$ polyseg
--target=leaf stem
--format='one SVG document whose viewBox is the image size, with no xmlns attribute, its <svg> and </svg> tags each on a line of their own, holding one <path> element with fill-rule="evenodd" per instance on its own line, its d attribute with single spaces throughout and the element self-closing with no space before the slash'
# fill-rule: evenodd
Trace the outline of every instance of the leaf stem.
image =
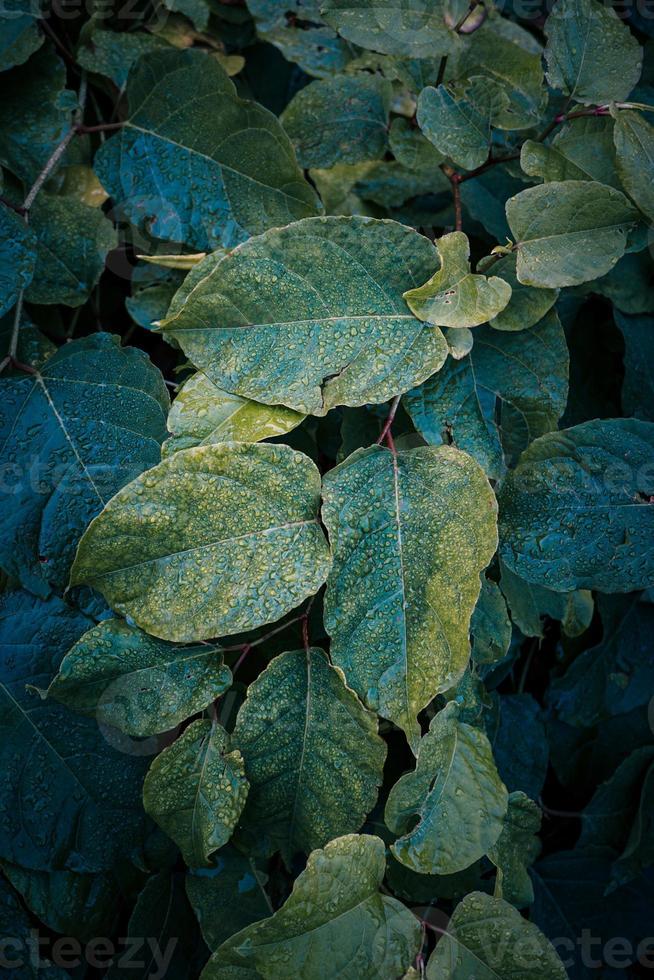
<svg viewBox="0 0 654 980">
<path fill-rule="evenodd" d="M 77 134 L 81 135 L 120 129 L 126 124 L 122 121 L 118 121 L 91 125 L 77 125 L 75 128 Z"/>
<path fill-rule="evenodd" d="M 377 440 L 377 444 L 380 444 L 387 440 L 393 424 L 401 399 L 401 395 L 397 395 L 393 399 L 390 406 L 388 415 L 385 422 L 380 435 Z"/>
</svg>

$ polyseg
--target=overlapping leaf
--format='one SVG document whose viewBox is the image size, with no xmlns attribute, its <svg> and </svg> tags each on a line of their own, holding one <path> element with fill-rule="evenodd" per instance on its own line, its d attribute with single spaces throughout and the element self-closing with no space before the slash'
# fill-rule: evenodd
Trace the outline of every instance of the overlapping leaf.
<svg viewBox="0 0 654 980">
<path fill-rule="evenodd" d="M 175 298 L 163 327 L 165 336 L 176 340 L 195 364 L 220 388 L 268 404 L 281 404 L 300 412 L 322 415 L 337 404 L 356 405 L 387 400 L 400 390 L 406 390 L 440 368 L 448 351 L 440 329 L 424 325 L 412 315 L 401 295 L 430 277 L 439 259 L 433 244 L 410 229 L 391 221 L 373 221 L 362 218 L 307 219 L 251 240 L 227 255 L 209 256 L 191 272 Z"/>
<path fill-rule="evenodd" d="M 325 477 L 323 513 L 335 556 L 325 599 L 325 625 L 332 638 L 331 657 L 343 669 L 348 684 L 356 690 L 368 706 L 404 729 L 415 750 L 420 737 L 415 715 L 437 694 L 450 688 L 463 673 L 470 653 L 468 626 L 480 589 L 479 573 L 489 562 L 496 547 L 495 498 L 481 469 L 468 455 L 448 446 L 420 448 L 397 453 L 375 446 L 355 452 Z"/>
<path fill-rule="evenodd" d="M 282 445 L 226 443 L 181 450 L 138 478 L 117 494 L 88 528 L 81 542 L 70 578 L 73 584 L 87 583 L 102 592 L 115 610 L 130 615 L 139 626 L 164 640 L 187 642 L 233 633 L 274 621 L 316 591 L 326 578 L 330 563 L 327 543 L 317 520 L 320 484 L 318 471 L 308 458 Z"/>
</svg>

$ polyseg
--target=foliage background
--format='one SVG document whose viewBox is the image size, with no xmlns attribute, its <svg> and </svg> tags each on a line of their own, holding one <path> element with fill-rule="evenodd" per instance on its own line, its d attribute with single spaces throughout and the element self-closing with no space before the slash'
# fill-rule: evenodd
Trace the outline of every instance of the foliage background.
<svg viewBox="0 0 654 980">
<path fill-rule="evenodd" d="M 546 4 L 381 3 L 188 0 L 83 5 L 6 0 L 0 10 L 0 227 L 2 497 L 0 895 L 3 977 L 42 977 L 455 977 L 646 976 L 652 965 L 652 687 L 652 422 L 653 13 L 648 7 L 569 0 Z M 125 935 L 171 947 L 167 963 L 119 960 Z M 92 959 L 98 936 L 109 949 Z"/>
</svg>

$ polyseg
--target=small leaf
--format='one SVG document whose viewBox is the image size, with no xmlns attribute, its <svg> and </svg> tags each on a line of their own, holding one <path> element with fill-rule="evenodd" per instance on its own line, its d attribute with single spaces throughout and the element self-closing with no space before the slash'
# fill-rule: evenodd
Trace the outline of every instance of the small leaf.
<svg viewBox="0 0 654 980">
<path fill-rule="evenodd" d="M 651 177 L 654 166 L 654 128 L 641 114 L 631 111 L 618 111 L 616 115 L 614 133 L 616 153 L 616 166 L 623 186 L 634 202 L 650 221 L 654 219 L 654 193 Z"/>
<path fill-rule="evenodd" d="M 509 253 L 493 264 L 494 271 L 511 286 L 511 297 L 506 308 L 488 322 L 495 330 L 516 331 L 525 330 L 533 326 L 543 319 L 555 303 L 559 293 L 557 289 L 537 288 L 525 285 L 518 280 L 516 269 L 517 256 L 514 251 Z M 491 260 L 482 260 L 478 267 L 481 272 L 485 271 L 485 262 Z"/>
<path fill-rule="evenodd" d="M 511 297 L 511 286 L 501 278 L 471 274 L 469 261 L 470 249 L 467 236 L 460 232 L 453 232 L 438 239 L 438 245 L 441 267 L 426 284 L 403 293 L 405 299 L 414 315 L 435 325 L 460 328 L 477 326 L 493 318 L 505 308 Z"/>
<path fill-rule="evenodd" d="M 335 558 L 325 597 L 325 626 L 332 639 L 331 658 L 344 671 L 347 682 L 371 708 L 404 729 L 414 750 L 420 741 L 417 714 L 439 693 L 449 689 L 462 675 L 470 655 L 468 625 L 480 591 L 479 574 L 489 562 L 496 548 L 495 498 L 480 467 L 470 457 L 448 446 L 424 447 L 396 453 L 376 446 L 357 451 L 324 477 L 322 517 L 329 533 Z"/>
<path fill-rule="evenodd" d="M 458 90 L 442 84 L 437 88 L 427 87 L 420 93 L 417 110 L 417 119 L 422 131 L 438 150 L 458 165 L 470 170 L 482 165 L 489 156 L 492 121 L 499 105 L 508 104 L 508 98 L 503 88 L 495 80 L 479 77 L 469 79 L 471 84 Z"/>
<path fill-rule="evenodd" d="M 654 528 L 654 510 L 650 501 L 654 493 L 650 463 L 654 446 L 654 424 L 631 419 L 596 420 L 540 437 L 523 453 L 515 470 L 509 473 L 500 491 L 500 556 L 509 569 L 530 582 L 558 591 L 593 589 L 610 592 L 625 592 L 654 585 L 654 558 L 649 544 Z"/>
<path fill-rule="evenodd" d="M 333 406 L 382 402 L 422 380 L 441 367 L 448 350 L 440 329 L 425 326 L 411 314 L 401 295 L 430 275 L 438 260 L 436 249 L 426 238 L 395 222 L 333 217 L 299 222 L 254 238 L 225 256 L 208 256 L 185 280 L 162 327 L 165 336 L 178 342 L 194 364 L 222 389 L 268 404 L 281 404 L 300 412 L 324 415 Z"/>
<path fill-rule="evenodd" d="M 591 181 L 567 180 L 563 182 L 554 181 L 522 191 L 506 203 L 506 216 L 518 249 L 517 274 L 519 281 L 527 285 L 552 288 L 575 285 L 600 277 L 610 270 L 624 253 L 627 243 L 627 234 L 638 218 L 637 212 L 623 194 L 613 188 Z"/>
<path fill-rule="evenodd" d="M 426 974 L 427 980 L 469 980 L 473 976 L 493 978 L 518 977 L 522 980 L 567 980 L 567 973 L 554 948 L 536 926 L 522 917 L 519 912 L 502 899 L 489 896 L 479 892 L 473 892 L 460 902 L 450 920 L 447 931 L 438 943 L 428 963 Z"/>
<path fill-rule="evenodd" d="M 502 660 L 509 650 L 512 631 L 505 600 L 497 584 L 486 577 L 482 577 L 482 585 L 480 595 L 471 620 L 472 656 L 476 664 L 492 664 Z"/>
<path fill-rule="evenodd" d="M 419 744 L 415 771 L 401 777 L 390 792 L 385 811 L 385 822 L 394 833 L 402 835 L 391 847 L 392 853 L 401 863 L 422 874 L 452 874 L 468 867 L 488 852 L 500 837 L 507 808 L 508 794 L 497 773 L 488 739 L 481 731 L 458 720 L 459 704 L 451 702 L 432 719 L 428 732 Z"/>
<path fill-rule="evenodd" d="M 589 627 L 593 617 L 594 607 L 592 593 L 584 589 L 562 593 L 553 591 L 522 579 L 500 562 L 501 576 L 500 584 L 510 609 L 512 619 L 525 636 L 543 638 L 545 634 L 543 620 L 547 617 L 559 621 L 566 636 L 573 637 L 581 635 Z"/>
<path fill-rule="evenodd" d="M 0 427 L 6 450 L 30 458 L 29 466 L 22 465 L 14 480 L 6 482 L 0 495 L 9 508 L 0 546 L 1 565 L 32 590 L 44 595 L 52 588 L 63 590 L 80 536 L 90 521 L 123 485 L 159 459 L 169 401 L 161 374 L 141 350 L 120 347 L 118 336 L 100 333 L 63 345 L 34 376 L 26 374 L 1 380 Z"/>
<path fill-rule="evenodd" d="M 129 735 L 144 737 L 168 731 L 221 696 L 231 684 L 231 671 L 224 665 L 220 649 L 209 644 L 192 647 L 176 646 L 154 638 L 119 619 L 108 619 L 86 632 L 66 655 L 46 694 L 70 708 L 95 717 L 103 724 L 112 726 Z"/>
<path fill-rule="evenodd" d="M 498 478 L 506 466 L 505 456 L 510 461 L 536 437 L 555 428 L 565 408 L 568 390 L 568 353 L 564 334 L 555 311 L 551 311 L 535 326 L 528 330 L 500 335 L 488 325 L 474 331 L 474 344 L 468 356 L 456 361 L 448 361 L 443 369 L 421 387 L 407 394 L 402 400 L 418 431 L 430 444 L 451 443 L 474 456 L 491 478 Z"/>
<path fill-rule="evenodd" d="M 37 25 L 40 12 L 39 5 L 35 5 L 31 0 L 6 0 L 0 12 L 0 71 L 5 71 L 15 66 L 23 64 L 33 52 L 37 50 L 43 42 L 44 35 L 40 32 Z"/>
<path fill-rule="evenodd" d="M 354 693 L 345 685 L 341 670 L 332 666 L 321 649 L 285 653 L 275 658 L 251 686 L 237 717 L 232 743 L 241 751 L 251 791 L 241 823 L 253 846 L 265 852 L 280 849 L 288 865 L 298 851 L 308 852 L 345 833 L 358 830 L 376 801 L 386 754 L 386 744 L 377 736 L 377 718 L 363 707 Z"/>
<path fill-rule="evenodd" d="M 652 346 L 654 339 L 654 319 L 650 316 L 626 316 L 618 310 L 614 310 L 615 321 L 623 336 L 625 348 L 624 357 L 624 377 L 622 385 L 622 405 L 625 414 L 654 422 L 654 376 L 652 372 L 654 357 Z"/>
<path fill-rule="evenodd" d="M 320 204 L 298 168 L 290 142 L 277 119 L 260 105 L 237 98 L 233 84 L 216 60 L 201 51 L 154 51 L 137 60 L 127 83 L 129 117 L 120 132 L 103 143 L 94 160 L 98 176 L 122 213 L 134 224 L 156 238 L 187 243 L 198 250 L 233 245 L 269 227 L 313 214 Z"/>
<path fill-rule="evenodd" d="M 205 718 L 192 723 L 175 742 L 154 759 L 145 779 L 143 797 L 146 811 L 178 846 L 187 865 L 192 868 L 208 865 L 210 856 L 228 841 L 241 814 L 248 792 L 241 752 L 230 748 L 230 737 L 221 726 Z"/>
<path fill-rule="evenodd" d="M 415 916 L 396 899 L 379 894 L 385 870 L 385 848 L 381 839 L 366 835 L 350 835 L 336 839 L 310 855 L 306 868 L 295 881 L 291 894 L 282 907 L 269 918 L 249 926 L 234 936 L 215 952 L 202 975 L 202 980 L 227 980 L 231 977 L 255 978 L 261 976 L 271 980 L 286 980 L 290 977 L 319 976 L 322 980 L 377 980 L 401 976 L 413 961 L 421 942 L 420 925 Z"/>
<path fill-rule="evenodd" d="M 174 454 L 127 486 L 112 499 L 82 537 L 71 576 L 71 584 L 86 583 L 102 592 L 115 610 L 131 616 L 137 624 L 155 636 L 178 642 L 189 642 L 247 630 L 278 619 L 320 588 L 325 579 L 330 565 L 328 547 L 317 519 L 320 483 L 317 469 L 307 457 L 282 445 L 228 443 L 189 449 Z"/>
<path fill-rule="evenodd" d="M 534 898 L 533 886 L 527 870 L 539 854 L 540 844 L 537 836 L 541 825 L 541 812 L 539 807 L 522 792 L 510 793 L 503 830 L 497 842 L 490 850 L 488 856 L 497 868 L 497 874 L 495 888 L 495 897 L 504 899 L 519 909 L 532 904 Z"/>
<path fill-rule="evenodd" d="M 184 383 L 173 402 L 167 423 L 171 435 L 162 448 L 163 455 L 168 456 L 180 450 L 199 445 L 210 445 L 228 441 L 256 442 L 282 435 L 290 431 L 302 422 L 304 415 L 282 406 L 269 406 L 223 391 L 199 371 Z"/>
<path fill-rule="evenodd" d="M 295 62 L 309 75 L 321 78 L 330 76 L 344 68 L 353 57 L 354 49 L 327 26 L 321 15 L 321 0 L 287 0 L 282 6 L 275 0 L 248 0 L 247 7 L 254 18 L 258 37 L 279 49 L 287 61 Z"/>
<path fill-rule="evenodd" d="M 613 143 L 613 120 L 607 116 L 594 117 L 590 116 L 571 120 L 556 132 L 550 144 L 526 139 L 521 148 L 520 163 L 522 169 L 531 176 L 542 177 L 545 181 L 582 180 L 591 180 L 621 189 L 616 174 L 615 150 Z"/>
<path fill-rule="evenodd" d="M 642 63 L 642 50 L 626 24 L 621 22 L 615 10 L 596 0 L 558 0 L 545 23 L 545 32 L 548 38 L 545 53 L 548 83 L 579 103 L 598 104 L 626 99 L 640 78 Z"/>
<path fill-rule="evenodd" d="M 378 75 L 352 74 L 312 82 L 296 94 L 282 114 L 281 121 L 294 146 L 300 167 L 328 168 L 337 163 L 353 164 L 382 157 L 388 146 L 387 126 L 392 89 L 390 82 Z"/>
<path fill-rule="evenodd" d="M 531 798 L 539 798 L 545 781 L 548 764 L 549 750 L 543 713 L 539 705 L 530 694 L 501 695 L 499 705 L 499 719 L 491 739 L 495 761 L 501 778 L 511 793 L 521 791 Z"/>
</svg>

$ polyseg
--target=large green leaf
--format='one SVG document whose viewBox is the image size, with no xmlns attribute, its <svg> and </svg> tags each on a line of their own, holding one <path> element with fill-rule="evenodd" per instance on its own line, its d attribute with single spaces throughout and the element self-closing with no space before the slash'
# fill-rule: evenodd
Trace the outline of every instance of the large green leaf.
<svg viewBox="0 0 654 980">
<path fill-rule="evenodd" d="M 433 718 L 428 732 L 419 743 L 415 770 L 402 776 L 390 792 L 385 811 L 385 822 L 394 833 L 401 835 L 390 848 L 401 863 L 422 874 L 452 874 L 468 867 L 485 855 L 495 845 L 503 830 L 509 795 L 497 772 L 490 744 L 484 732 L 459 720 L 460 707 L 455 701 L 450 703 Z"/>
<path fill-rule="evenodd" d="M 531 904 L 534 899 L 533 887 L 527 870 L 539 854 L 540 844 L 537 836 L 541 825 L 541 812 L 538 806 L 520 790 L 509 795 L 507 812 L 501 835 L 487 854 L 497 869 L 495 892 L 496 897 L 504 899 L 519 909 Z"/>
<path fill-rule="evenodd" d="M 232 845 L 226 845 L 214 856 L 211 868 L 197 868 L 188 873 L 186 879 L 186 892 L 200 925 L 203 936 L 210 949 L 215 949 L 237 932 L 249 925 L 272 914 L 273 909 L 264 887 L 268 875 L 258 869 L 253 859 L 236 850 Z"/>
<path fill-rule="evenodd" d="M 185 642 L 234 633 L 276 620 L 317 590 L 326 578 L 330 563 L 327 543 L 318 522 L 320 479 L 316 467 L 307 457 L 282 445 L 227 443 L 182 450 L 132 482 L 114 497 L 82 537 L 71 576 L 72 584 L 87 583 L 102 592 L 115 610 L 130 615 L 139 626 L 164 639 Z"/>
<path fill-rule="evenodd" d="M 231 246 L 274 225 L 279 225 L 315 213 L 319 202 L 297 166 L 293 149 L 278 120 L 262 106 L 236 97 L 234 85 L 216 60 L 200 51 L 171 51 L 150 52 L 136 62 L 128 80 L 129 118 L 119 133 L 107 140 L 97 153 L 95 164 L 100 181 L 130 221 L 156 238 L 183 242 L 202 250 L 220 245 Z"/>
<path fill-rule="evenodd" d="M 450 359 L 442 370 L 423 385 L 404 396 L 404 403 L 417 429 L 430 444 L 451 443 L 474 456 L 492 478 L 499 478 L 505 467 L 505 458 L 512 459 L 535 438 L 555 428 L 565 409 L 568 390 L 568 353 L 564 334 L 554 310 L 529 330 L 500 335 L 488 325 L 475 330 L 473 347 L 468 356 L 457 361 Z"/>
<path fill-rule="evenodd" d="M 648 219 L 654 220 L 654 190 L 651 179 L 654 163 L 654 128 L 639 112 L 629 111 L 618 111 L 616 115 L 614 134 L 617 170 L 625 190 Z"/>
<path fill-rule="evenodd" d="M 482 165 L 489 156 L 492 121 L 498 106 L 508 101 L 503 88 L 491 79 L 479 77 L 471 79 L 471 86 L 457 89 L 442 84 L 436 88 L 430 86 L 423 89 L 418 99 L 417 120 L 422 131 L 438 150 L 458 165 L 470 170 Z"/>
<path fill-rule="evenodd" d="M 35 181 L 55 149 L 69 131 L 72 124 L 72 113 L 78 103 L 75 94 L 66 88 L 66 68 L 53 47 L 44 46 L 25 63 L 3 76 L 3 97 L 0 106 L 0 162 L 28 186 Z"/>
<path fill-rule="evenodd" d="M 329 533 L 335 558 L 325 597 L 325 625 L 332 638 L 331 657 L 368 706 L 404 729 L 415 750 L 420 739 L 416 716 L 435 696 L 451 687 L 462 675 L 470 654 L 468 627 L 480 590 L 479 573 L 489 562 L 496 548 L 496 501 L 482 470 L 470 457 L 449 446 L 423 447 L 394 454 L 376 445 L 356 452 L 324 477 L 322 517 Z"/>
<path fill-rule="evenodd" d="M 100 208 L 90 207 L 70 196 L 62 197 L 41 193 L 30 212 L 30 226 L 36 237 L 36 261 L 33 280 L 27 287 L 25 297 L 30 302 L 47 305 L 61 303 L 75 307 L 84 304 L 104 269 L 107 253 L 117 245 L 117 236 L 112 225 Z"/>
<path fill-rule="evenodd" d="M 180 450 L 200 445 L 209 445 L 227 441 L 256 442 L 285 434 L 300 424 L 305 416 L 283 406 L 269 406 L 226 392 L 215 385 L 206 375 L 199 372 L 185 382 L 172 404 L 167 423 L 171 437 L 164 444 L 162 451 L 164 455 L 170 455 Z"/>
<path fill-rule="evenodd" d="M 129 735 L 144 737 L 168 731 L 221 696 L 231 684 L 231 671 L 224 665 L 221 650 L 213 645 L 177 646 L 157 639 L 119 619 L 110 619 L 102 622 L 83 635 L 66 655 L 47 693 L 70 708 L 95 717 L 104 724 L 112 726 Z"/>
<path fill-rule="evenodd" d="M 590 180 L 620 188 L 616 173 L 615 151 L 613 141 L 613 120 L 606 116 L 589 116 L 572 120 L 562 126 L 555 134 L 550 144 L 527 139 L 521 147 L 520 164 L 525 173 L 546 180 Z"/>
<path fill-rule="evenodd" d="M 624 253 L 627 243 L 627 234 L 638 218 L 638 213 L 619 190 L 591 181 L 567 180 L 562 182 L 554 181 L 524 190 L 507 202 L 506 211 L 507 219 L 518 249 L 517 274 L 521 283 L 534 286 L 554 288 L 579 284 L 598 278 L 608 272 Z"/>
<path fill-rule="evenodd" d="M 500 492 L 500 553 L 507 567 L 528 581 L 560 592 L 581 588 L 613 592 L 625 592 L 654 585 L 654 558 L 651 547 L 651 536 L 654 531 L 654 510 L 650 501 L 654 491 L 651 462 L 654 445 L 654 424 L 633 419 L 594 420 L 563 431 L 542 436 L 523 453 L 515 470 L 508 475 Z"/>
<path fill-rule="evenodd" d="M 141 758 L 115 751 L 99 730 L 95 720 L 84 718 L 49 700 L 45 701 L 33 690 L 46 688 L 64 653 L 92 623 L 54 596 L 45 603 L 21 591 L 0 597 L 0 762 L 3 774 L 3 790 L 0 800 L 0 859 L 34 870 L 65 869 L 80 872 L 104 871 L 130 855 L 138 860 L 144 822 L 140 795 L 145 766 Z"/>
<path fill-rule="evenodd" d="M 450 920 L 447 931 L 437 945 L 428 963 L 426 975 L 427 980 L 470 980 L 473 976 L 478 980 L 567 980 L 567 973 L 554 948 L 536 926 L 522 917 L 518 911 L 502 899 L 489 896 L 479 892 L 473 892 L 460 902 Z"/>
<path fill-rule="evenodd" d="M 358 830 L 376 801 L 387 748 L 377 733 L 377 719 L 345 684 L 341 670 L 332 666 L 322 650 L 314 648 L 281 654 L 249 687 L 247 697 L 239 712 L 232 742 L 241 751 L 251 789 L 241 822 L 253 846 L 265 852 L 280 849 L 289 865 L 296 851 L 308 852 L 336 837 Z"/>
<path fill-rule="evenodd" d="M 330 980 L 396 980 L 409 967 L 418 951 L 421 939 L 420 926 L 415 916 L 396 899 L 380 894 L 379 890 L 385 871 L 385 848 L 381 839 L 367 835 L 349 835 L 335 840 L 310 855 L 306 868 L 295 881 L 291 895 L 274 915 L 239 932 L 215 952 L 202 976 L 204 980 L 227 980 L 238 977 L 249 980 L 259 976 L 267 980 L 287 980 L 290 976 Z"/>
<path fill-rule="evenodd" d="M 587 104 L 625 100 L 640 78 L 642 62 L 642 50 L 626 24 L 622 23 L 613 8 L 597 0 L 558 0 L 546 21 L 545 30 L 548 39 L 545 54 L 547 65 L 547 77 L 550 85 L 576 101 Z"/>
<path fill-rule="evenodd" d="M 437 245 L 442 267 L 425 284 L 404 293 L 404 297 L 412 312 L 419 318 L 435 325 L 457 328 L 468 328 L 477 326 L 497 316 L 507 305 L 511 296 L 511 287 L 506 281 L 497 277 L 472 274 L 470 267 L 470 248 L 467 236 L 461 232 L 456 231 L 439 238 Z"/>
<path fill-rule="evenodd" d="M 400 0 L 326 0 L 322 5 L 323 18 L 345 38 L 353 43 L 382 53 L 417 58 L 433 58 L 455 51 L 461 42 L 458 36 L 452 29 L 465 8 L 459 9 L 459 4 L 445 0 L 411 0 L 407 3 Z"/>
<path fill-rule="evenodd" d="M 169 401 L 161 374 L 141 350 L 119 347 L 119 337 L 101 333 L 62 346 L 34 376 L 25 374 L 0 381 L 0 438 L 4 452 L 15 459 L 13 472 L 0 491 L 7 513 L 0 542 L 1 565 L 33 591 L 46 595 L 50 587 L 63 591 L 79 538 L 89 522 L 124 484 L 158 461 Z"/>
<path fill-rule="evenodd" d="M 174 300 L 163 328 L 207 376 L 225 390 L 269 404 L 282 404 L 301 412 L 323 415 L 336 404 L 356 405 L 383 401 L 425 379 L 442 365 L 448 350 L 440 330 L 423 324 L 412 315 L 401 296 L 406 290 L 425 281 L 438 263 L 438 253 L 430 241 L 396 222 L 334 217 L 306 220 L 254 238 L 227 255 L 209 256 L 192 270 Z"/>
<path fill-rule="evenodd" d="M 21 216 L 3 205 L 0 205 L 0 316 L 2 316 L 15 306 L 19 293 L 29 285 L 33 277 L 36 259 L 34 235 Z"/>
<path fill-rule="evenodd" d="M 281 121 L 295 148 L 298 160 L 302 167 L 328 168 L 337 163 L 351 164 L 382 157 L 388 146 L 388 117 L 392 90 L 390 82 L 378 75 L 369 75 L 359 73 L 315 81 L 298 92 L 282 114 Z"/>
<path fill-rule="evenodd" d="M 186 864 L 191 868 L 210 865 L 209 857 L 228 841 L 241 814 L 248 792 L 248 783 L 245 777 L 243 760 L 239 751 L 231 748 L 229 735 L 220 725 L 207 719 L 200 719 L 192 723 L 175 742 L 155 758 L 146 776 L 143 789 L 143 798 L 146 811 L 179 846 Z"/>
</svg>

